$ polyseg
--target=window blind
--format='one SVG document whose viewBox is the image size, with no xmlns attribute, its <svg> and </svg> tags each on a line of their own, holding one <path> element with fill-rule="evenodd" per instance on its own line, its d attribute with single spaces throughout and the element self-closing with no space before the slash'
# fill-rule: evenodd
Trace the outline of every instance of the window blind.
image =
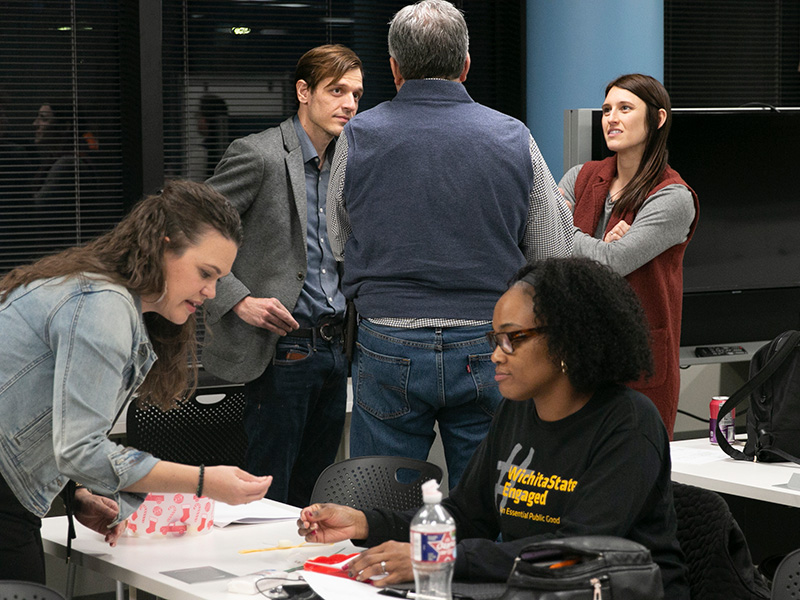
<svg viewBox="0 0 800 600">
<path fill-rule="evenodd" d="M 209 177 L 230 140 L 277 125 L 296 111 L 294 71 L 297 60 L 307 50 L 320 44 L 341 43 L 353 49 L 365 65 L 365 92 L 358 110 L 363 111 L 393 97 L 396 92 L 388 62 L 387 36 L 389 19 L 409 0 L 354 0 L 350 2 L 309 0 L 294 2 L 182 0 L 163 0 L 164 54 L 163 62 L 165 175 L 203 180 Z M 472 68 L 466 86 L 476 100 L 519 118 L 524 114 L 524 1 L 498 3 L 466 0 L 455 4 L 464 11 L 471 35 Z"/>
<path fill-rule="evenodd" d="M 113 0 L 42 0 L 33 2 L 23 1 L 0 2 L 3 17 L 0 21 L 0 275 L 18 265 L 95 237 L 115 224 L 122 215 L 119 105 L 119 47 L 118 2 Z"/>
<path fill-rule="evenodd" d="M 675 107 L 698 107 L 739 106 L 751 103 L 760 103 L 775 106 L 796 106 L 800 104 L 800 35 L 800 4 L 795 0 L 713 0 L 702 2 L 691 0 L 665 0 L 665 83 Z"/>
<path fill-rule="evenodd" d="M 308 48 L 325 43 L 342 43 L 356 50 L 365 65 L 365 91 L 360 111 L 393 97 L 395 90 L 388 64 L 386 41 L 389 19 L 409 0 L 302 0 L 294 2 L 255 0 L 162 0 L 160 14 L 151 17 L 152 0 L 140 0 L 137 6 L 118 0 L 0 0 L 3 18 L 0 22 L 0 273 L 50 253 L 92 239 L 115 224 L 142 192 L 153 192 L 154 158 L 163 153 L 163 173 L 169 178 L 205 179 L 230 140 L 277 124 L 295 111 L 293 72 L 297 60 Z M 524 118 L 524 0 L 495 3 L 488 0 L 460 0 L 454 3 L 465 12 L 471 38 L 472 69 L 466 85 L 475 100 L 517 117 Z M 151 31 L 162 31 L 161 80 L 154 80 L 141 70 Z M 154 124 L 141 105 L 158 93 L 163 97 L 163 112 Z M 206 130 L 198 128 L 201 112 L 206 113 Z M 163 140 L 156 149 L 149 140 Z"/>
</svg>

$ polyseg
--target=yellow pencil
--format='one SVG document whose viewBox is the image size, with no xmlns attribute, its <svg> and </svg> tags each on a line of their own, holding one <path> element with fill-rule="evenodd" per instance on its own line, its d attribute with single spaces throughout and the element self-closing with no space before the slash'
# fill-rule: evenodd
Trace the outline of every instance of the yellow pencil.
<svg viewBox="0 0 800 600">
<path fill-rule="evenodd" d="M 306 542 L 296 545 L 288 545 L 290 546 L 282 545 L 265 548 L 240 550 L 239 553 L 243 554 L 250 553 L 280 550 L 299 548 L 308 545 L 319 546 L 332 545 L 332 543 L 314 544 L 310 544 Z"/>
</svg>

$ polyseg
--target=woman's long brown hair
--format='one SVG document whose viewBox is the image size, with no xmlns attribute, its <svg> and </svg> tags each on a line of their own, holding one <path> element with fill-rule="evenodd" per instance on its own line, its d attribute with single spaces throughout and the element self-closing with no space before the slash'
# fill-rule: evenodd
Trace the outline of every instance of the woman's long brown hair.
<svg viewBox="0 0 800 600">
<path fill-rule="evenodd" d="M 644 152 L 635 175 L 625 187 L 613 210 L 613 214 L 620 216 L 625 213 L 637 211 L 660 180 L 668 163 L 667 140 L 672 121 L 670 95 L 659 81 L 647 75 L 639 74 L 627 74 L 619 77 L 607 85 L 605 92 L 606 96 L 613 87 L 621 88 L 632 93 L 646 103 L 647 109 L 646 119 L 647 135 Z M 660 109 L 665 109 L 667 117 L 663 125 L 658 127 Z"/>
<path fill-rule="evenodd" d="M 145 198 L 111 231 L 84 246 L 74 247 L 13 270 L 0 280 L 0 302 L 4 302 L 12 291 L 40 279 L 74 276 L 81 273 L 120 284 L 137 296 L 159 297 L 165 290 L 163 260 L 166 249 L 179 256 L 211 229 L 240 245 L 243 238 L 239 215 L 223 196 L 207 185 L 188 181 L 172 181 L 158 194 Z M 182 325 L 176 325 L 154 312 L 144 314 L 148 334 L 158 359 L 137 392 L 140 405 L 155 405 L 166 411 L 196 387 L 197 375 L 195 330 L 196 322 L 194 314 Z"/>
</svg>

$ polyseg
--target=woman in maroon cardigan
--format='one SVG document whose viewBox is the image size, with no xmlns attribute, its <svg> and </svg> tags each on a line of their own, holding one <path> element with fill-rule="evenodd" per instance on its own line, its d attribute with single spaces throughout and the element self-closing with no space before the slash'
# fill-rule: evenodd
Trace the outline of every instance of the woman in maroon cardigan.
<svg viewBox="0 0 800 600">
<path fill-rule="evenodd" d="M 667 139 L 671 122 L 671 106 L 669 96 L 662 84 L 650 76 L 628 73 L 608 84 L 602 110 L 602 127 L 607 146 L 615 155 L 601 161 L 593 161 L 574 167 L 566 173 L 559 186 L 568 202 L 572 204 L 576 229 L 574 254 L 595 259 L 625 276 L 642 301 L 649 322 L 655 371 L 651 378 L 634 382 L 631 386 L 649 397 L 656 404 L 671 438 L 677 410 L 680 383 L 679 354 L 683 284 L 682 269 L 684 252 L 697 224 L 698 203 L 696 194 L 667 163 Z"/>
</svg>

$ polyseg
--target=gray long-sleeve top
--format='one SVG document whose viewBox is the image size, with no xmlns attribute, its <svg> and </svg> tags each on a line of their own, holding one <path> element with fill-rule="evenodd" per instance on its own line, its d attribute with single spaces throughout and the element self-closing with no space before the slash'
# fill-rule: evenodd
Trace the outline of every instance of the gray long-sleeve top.
<svg viewBox="0 0 800 600">
<path fill-rule="evenodd" d="M 690 191 L 683 185 L 675 184 L 666 186 L 648 198 L 642 206 L 627 232 L 621 239 L 608 243 L 601 241 L 614 206 L 613 202 L 606 200 L 605 212 L 593 235 L 586 234 L 575 226 L 573 255 L 588 257 L 608 266 L 621 275 L 628 275 L 669 248 L 686 240 L 695 215 L 694 202 Z M 574 206 L 576 202 L 574 187 L 582 165 L 577 165 L 569 170 L 560 181 L 559 186 L 568 202 Z"/>
</svg>

